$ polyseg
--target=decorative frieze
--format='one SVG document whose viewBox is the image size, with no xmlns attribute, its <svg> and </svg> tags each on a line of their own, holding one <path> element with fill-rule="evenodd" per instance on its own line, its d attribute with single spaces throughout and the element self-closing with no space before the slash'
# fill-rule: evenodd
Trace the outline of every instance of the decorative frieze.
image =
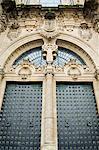
<svg viewBox="0 0 99 150">
<path fill-rule="evenodd" d="M 94 26 L 93 27 L 97 33 L 98 31 L 99 33 L 99 23 L 98 12 L 97 7 L 98 5 L 96 0 L 93 0 L 93 4 L 92 5 L 91 1 L 86 1 L 85 4 L 83 11 L 81 10 L 70 10 L 66 9 L 62 11 L 55 11 L 57 10 L 50 11 L 43 11 L 39 8 L 35 8 L 35 7 L 28 9 L 27 8 L 25 9 L 21 7 L 17 8 L 16 9 L 15 3 L 14 1 L 6 2 L 8 1 L 3 2 L 2 6 L 3 8 L 3 13 L 0 19 L 0 33 L 5 31 L 12 19 L 15 20 L 17 20 L 21 28 L 25 28 L 27 32 L 28 31 L 31 32 L 36 31 L 40 31 L 41 34 L 48 38 L 52 38 L 56 36 L 62 31 L 63 32 L 73 32 L 77 27 L 79 31 L 80 30 L 80 37 L 86 39 L 84 40 L 89 40 L 92 36 L 91 37 L 91 32 L 89 26 L 88 27 L 87 29 L 82 27 L 80 24 L 86 20 L 87 17 L 87 20 L 89 15 L 90 21 L 87 21 L 93 25 L 91 25 L 90 27 Z M 19 36 L 19 32 L 21 32 L 17 29 L 16 31 L 14 28 L 13 32 L 11 27 L 10 30 L 8 34 L 8 36 L 11 40 Z M 77 2 L 77 5 L 82 4 L 84 3 L 84 0 L 81 0 L 73 2 L 74 6 Z M 70 3 L 69 1 L 61 2 L 64 4 Z M 17 1 L 17 4 L 21 2 L 22 3 L 24 2 L 20 1 Z M 32 1 L 29 3 L 34 3 L 34 1 Z"/>
</svg>

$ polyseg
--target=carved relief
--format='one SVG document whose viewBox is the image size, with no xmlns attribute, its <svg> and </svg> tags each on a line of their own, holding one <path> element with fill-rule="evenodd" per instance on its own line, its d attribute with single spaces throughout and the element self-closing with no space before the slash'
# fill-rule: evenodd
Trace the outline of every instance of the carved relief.
<svg viewBox="0 0 99 150">
<path fill-rule="evenodd" d="M 30 32 L 31 31 L 32 31 L 36 30 L 38 26 L 38 22 L 36 18 L 31 19 L 33 20 L 26 20 L 25 22 L 25 26 L 26 30 Z"/>
<path fill-rule="evenodd" d="M 53 62 L 53 59 L 54 61 L 57 55 L 57 51 L 58 47 L 56 44 L 47 43 L 49 44 L 46 44 L 42 46 L 43 52 L 43 58 L 48 62 L 46 63 Z"/>
<path fill-rule="evenodd" d="M 0 33 L 1 33 L 5 31 L 7 27 L 7 22 L 5 14 L 4 16 L 3 14 L 0 18 Z"/>
<path fill-rule="evenodd" d="M 15 69 L 16 74 L 22 77 L 22 79 L 26 79 L 30 76 L 35 72 L 35 68 L 34 65 L 33 65 L 28 61 L 30 60 L 23 60 L 23 62 L 17 65 Z"/>
<path fill-rule="evenodd" d="M 18 37 L 21 32 L 20 27 L 16 19 L 10 26 L 9 31 L 7 35 L 10 40 L 13 40 Z"/>
<path fill-rule="evenodd" d="M 57 26 L 55 16 L 56 18 L 55 13 L 47 12 L 49 13 L 46 13 L 44 17 L 45 17 L 44 24 L 42 27 L 42 30 L 40 32 L 41 36 L 43 36 L 47 38 L 47 39 L 51 39 L 56 37 L 58 34 L 57 30 Z"/>
<path fill-rule="evenodd" d="M 77 79 L 81 74 L 80 70 L 75 66 L 73 66 L 68 70 L 67 74 L 73 78 L 73 79 Z"/>
<path fill-rule="evenodd" d="M 85 73 L 90 73 L 89 70 L 89 69 L 86 65 L 82 65 L 77 63 L 76 59 L 70 59 L 70 61 L 66 64 L 64 66 L 64 73 L 68 76 L 69 76 L 74 80 L 75 80 L 82 75 L 87 74 Z"/>
<path fill-rule="evenodd" d="M 44 22 L 44 30 L 48 32 L 52 32 L 55 31 L 56 27 L 56 20 L 53 19 L 53 20 L 46 19 Z"/>
<path fill-rule="evenodd" d="M 80 37 L 83 38 L 83 39 L 88 41 L 92 38 L 92 34 L 90 29 L 86 23 L 82 23 L 80 26 L 79 31 Z"/>
</svg>

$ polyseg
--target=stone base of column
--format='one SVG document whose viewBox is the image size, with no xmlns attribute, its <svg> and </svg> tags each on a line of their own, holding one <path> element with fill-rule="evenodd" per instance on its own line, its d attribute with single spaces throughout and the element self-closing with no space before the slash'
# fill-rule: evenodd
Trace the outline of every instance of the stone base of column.
<svg viewBox="0 0 99 150">
<path fill-rule="evenodd" d="M 48 144 L 44 145 L 41 149 L 42 150 L 57 150 L 56 145 L 46 145 Z"/>
</svg>

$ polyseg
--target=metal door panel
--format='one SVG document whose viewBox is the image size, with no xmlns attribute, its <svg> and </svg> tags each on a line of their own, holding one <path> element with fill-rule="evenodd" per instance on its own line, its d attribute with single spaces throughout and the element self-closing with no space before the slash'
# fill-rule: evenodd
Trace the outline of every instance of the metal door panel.
<svg viewBox="0 0 99 150">
<path fill-rule="evenodd" d="M 88 83 L 57 83 L 57 88 L 56 92 L 57 102 L 58 122 L 58 149 L 61 150 L 99 150 L 99 129 L 98 125 L 99 121 L 97 114 L 96 106 L 96 102 L 94 93 L 93 89 L 92 84 Z"/>
<path fill-rule="evenodd" d="M 3 111 L 0 115 L 0 150 L 40 150 L 41 129 L 41 119 L 42 99 L 42 84 L 40 83 L 19 83 L 15 82 L 17 83 L 8 83 L 5 91 L 3 103 L 3 108 L 2 106 Z"/>
</svg>

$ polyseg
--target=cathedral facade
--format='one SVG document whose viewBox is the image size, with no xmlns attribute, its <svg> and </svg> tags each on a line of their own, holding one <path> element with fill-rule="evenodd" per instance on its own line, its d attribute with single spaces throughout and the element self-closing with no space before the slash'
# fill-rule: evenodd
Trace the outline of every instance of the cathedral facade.
<svg viewBox="0 0 99 150">
<path fill-rule="evenodd" d="M 1 0 L 0 5 L 0 150 L 99 150 L 99 82 L 99 7 L 98 0 L 53 0 L 49 1 L 45 0 Z"/>
</svg>

